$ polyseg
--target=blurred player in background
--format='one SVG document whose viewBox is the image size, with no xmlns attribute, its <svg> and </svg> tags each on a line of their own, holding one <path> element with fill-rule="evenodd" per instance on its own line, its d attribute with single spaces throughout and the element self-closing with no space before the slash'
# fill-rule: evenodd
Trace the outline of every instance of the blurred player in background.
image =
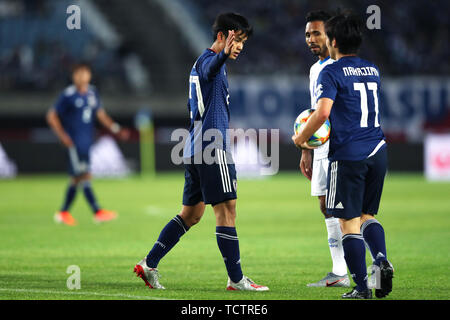
<svg viewBox="0 0 450 320">
<path fill-rule="evenodd" d="M 317 196 L 319 200 L 320 209 L 325 218 L 325 222 L 328 234 L 328 243 L 333 264 L 332 269 L 324 278 L 315 283 L 307 284 L 311 287 L 350 287 L 350 281 L 347 274 L 347 267 L 345 262 L 342 244 L 342 233 L 340 227 L 339 220 L 326 212 L 325 199 L 327 183 L 329 140 L 325 144 L 319 147 L 314 150 L 314 156 L 312 161 L 312 150 L 307 149 L 303 149 L 300 164 L 300 168 L 304 176 L 308 178 L 311 182 L 311 196 Z M 328 13 L 321 10 L 309 12 L 306 16 L 306 21 L 305 34 L 306 42 L 311 51 L 319 60 L 311 66 L 309 75 L 310 81 L 310 88 L 311 108 L 315 109 L 317 98 L 319 92 L 317 82 L 318 76 L 324 67 L 334 62 L 330 57 L 328 49 L 326 45 L 326 37 L 324 23 L 332 16 Z"/>
<path fill-rule="evenodd" d="M 236 208 L 236 173 L 234 164 L 229 161 L 229 156 L 225 150 L 227 145 L 226 131 L 229 127 L 229 99 L 227 73 L 225 63 L 228 59 L 235 60 L 243 49 L 244 44 L 252 32 L 247 19 L 240 15 L 232 13 L 218 15 L 213 26 L 214 42 L 211 48 L 205 50 L 195 63 L 191 71 L 189 83 L 190 87 L 188 105 L 191 120 L 190 133 L 190 139 L 186 140 L 183 157 L 185 161 L 185 182 L 183 196 L 183 206 L 180 214 L 175 216 L 163 229 L 149 254 L 135 266 L 134 270 L 138 276 L 142 278 L 149 288 L 164 289 L 158 280 L 159 276 L 157 266 L 159 262 L 176 244 L 179 240 L 191 227 L 199 222 L 204 213 L 206 204 L 212 205 L 216 218 L 216 237 L 218 246 L 224 260 L 228 275 L 227 290 L 267 291 L 268 287 L 255 284 L 252 280 L 243 275 L 240 262 L 239 244 L 235 226 Z M 204 132 L 210 129 L 222 132 L 223 141 L 219 142 L 215 140 L 216 147 L 213 151 L 215 161 L 211 164 L 206 164 L 202 157 L 205 146 L 201 138 Z M 200 122 L 201 129 L 197 131 L 196 124 Z M 200 154 L 201 163 L 195 161 Z"/>
<path fill-rule="evenodd" d="M 85 196 L 94 214 L 94 222 L 104 222 L 117 218 L 117 213 L 100 208 L 92 189 L 89 162 L 89 152 L 94 140 L 94 125 L 95 117 L 105 127 L 122 139 L 128 139 L 129 131 L 122 128 L 109 117 L 101 105 L 97 90 L 90 84 L 92 73 L 90 66 L 84 63 L 74 65 L 72 72 L 73 84 L 64 90 L 53 107 L 47 112 L 47 122 L 59 139 L 68 150 L 69 162 L 69 171 L 72 178 L 67 188 L 63 204 L 59 212 L 54 217 L 56 222 L 72 226 L 78 224 L 70 213 L 69 209 L 76 195 L 78 187 L 82 187 Z"/>
<path fill-rule="evenodd" d="M 374 293 L 379 298 L 384 297 L 392 291 L 393 268 L 387 258 L 384 229 L 374 216 L 378 212 L 387 166 L 387 154 L 385 138 L 380 126 L 378 98 L 380 85 L 379 68 L 373 64 L 358 57 L 357 53 L 362 41 L 362 21 L 356 16 L 349 14 L 340 14 L 325 22 L 326 43 L 331 56 L 336 61 L 323 69 L 318 78 L 317 110 L 311 116 L 304 129 L 299 135 L 294 135 L 293 140 L 296 145 L 305 148 L 309 148 L 306 142 L 313 133 L 329 118 L 331 123 L 331 130 L 329 154 L 329 174 L 327 180 L 326 208 L 328 213 L 340 219 L 343 235 L 342 241 L 346 262 L 356 286 L 352 291 L 344 294 L 342 298 L 359 299 L 372 299 L 372 292 L 369 288 L 365 257 L 365 241 L 375 259 L 374 264 L 378 269 L 379 280 Z"/>
</svg>

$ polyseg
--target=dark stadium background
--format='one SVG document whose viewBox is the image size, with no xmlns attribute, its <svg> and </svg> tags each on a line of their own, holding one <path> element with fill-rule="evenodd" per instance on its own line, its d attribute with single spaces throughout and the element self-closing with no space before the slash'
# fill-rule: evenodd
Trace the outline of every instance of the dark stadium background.
<svg viewBox="0 0 450 320">
<path fill-rule="evenodd" d="M 72 64 L 80 60 L 89 62 L 94 70 L 93 84 L 98 87 L 105 108 L 120 124 L 134 128 L 136 114 L 141 110 L 150 111 L 155 125 L 156 167 L 158 171 L 178 169 L 170 160 L 170 131 L 188 126 L 188 115 L 186 106 L 188 74 L 198 54 L 213 42 L 210 27 L 218 12 L 235 11 L 247 16 L 254 27 L 254 34 L 237 63 L 227 63 L 230 76 L 232 126 L 244 128 L 280 128 L 280 170 L 296 170 L 300 155 L 289 139 L 296 114 L 309 106 L 308 79 L 309 68 L 315 61 L 304 43 L 305 13 L 311 9 L 351 8 L 365 19 L 370 16 L 366 12 L 368 5 L 379 5 L 381 12 L 381 30 L 366 30 L 361 56 L 378 64 L 382 74 L 382 98 L 380 104 L 383 128 L 388 138 L 390 171 L 423 171 L 424 135 L 430 132 L 450 132 L 449 23 L 448 14 L 450 7 L 448 1 L 368 1 L 362 0 L 331 1 L 187 0 L 0 0 L 0 144 L 10 162 L 16 163 L 17 173 L 66 172 L 65 151 L 46 124 L 45 114 L 58 95 L 70 82 L 69 71 Z M 129 142 L 117 142 L 131 169 L 139 171 L 139 134 L 134 130 Z M 81 7 L 81 30 L 70 30 L 66 27 L 67 7 L 73 4 Z M 98 135 L 107 134 L 102 129 Z"/>
</svg>

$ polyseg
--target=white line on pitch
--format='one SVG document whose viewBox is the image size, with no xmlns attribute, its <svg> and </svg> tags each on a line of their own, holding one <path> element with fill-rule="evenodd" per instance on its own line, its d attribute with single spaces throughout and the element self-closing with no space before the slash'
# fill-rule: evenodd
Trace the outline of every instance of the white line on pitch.
<svg viewBox="0 0 450 320">
<path fill-rule="evenodd" d="M 111 297 L 117 297 L 135 299 L 158 300 L 173 300 L 166 298 L 162 297 L 140 296 L 131 295 L 123 294 L 110 294 L 95 292 L 90 292 L 68 291 L 55 291 L 51 290 L 29 289 L 5 288 L 0 288 L 0 291 L 30 293 L 42 293 L 46 294 L 69 295 L 79 295 Z"/>
</svg>

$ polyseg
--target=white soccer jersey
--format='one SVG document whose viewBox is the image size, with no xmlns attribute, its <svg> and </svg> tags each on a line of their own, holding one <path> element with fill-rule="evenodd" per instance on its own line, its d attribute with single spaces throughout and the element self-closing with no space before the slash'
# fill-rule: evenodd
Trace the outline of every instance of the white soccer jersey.
<svg viewBox="0 0 450 320">
<path fill-rule="evenodd" d="M 336 61 L 328 57 L 323 60 L 319 60 L 311 66 L 309 75 L 310 81 L 310 88 L 311 106 L 312 110 L 316 108 L 316 101 L 319 93 L 317 89 L 317 80 L 320 73 L 325 66 Z M 329 140 L 325 144 L 315 149 L 314 150 L 314 159 L 322 159 L 328 157 L 329 147 Z"/>
</svg>

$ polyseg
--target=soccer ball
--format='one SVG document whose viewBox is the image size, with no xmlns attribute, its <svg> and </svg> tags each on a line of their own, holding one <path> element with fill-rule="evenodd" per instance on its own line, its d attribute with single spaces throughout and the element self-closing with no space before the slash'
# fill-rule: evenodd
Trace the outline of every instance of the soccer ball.
<svg viewBox="0 0 450 320">
<path fill-rule="evenodd" d="M 327 142 L 330 137 L 331 127 L 330 123 L 328 118 L 324 123 L 310 138 L 307 142 L 309 146 L 316 147 L 322 145 Z M 299 134 L 303 129 L 309 118 L 314 111 L 313 109 L 307 109 L 300 113 L 296 119 L 294 125 L 294 130 L 295 134 Z"/>
</svg>

